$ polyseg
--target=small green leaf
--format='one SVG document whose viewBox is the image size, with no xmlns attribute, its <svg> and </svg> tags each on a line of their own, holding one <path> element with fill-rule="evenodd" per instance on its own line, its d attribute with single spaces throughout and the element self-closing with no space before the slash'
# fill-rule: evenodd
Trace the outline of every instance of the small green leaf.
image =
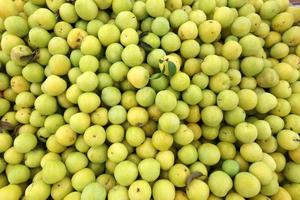
<svg viewBox="0 0 300 200">
<path fill-rule="evenodd" d="M 139 34 L 139 39 L 141 39 L 146 36 L 151 32 L 148 31 L 146 31 Z"/>
<path fill-rule="evenodd" d="M 35 49 L 37 50 L 34 50 L 31 54 L 22 56 L 19 58 L 23 61 L 27 61 L 31 62 L 36 61 L 39 57 L 39 49 Z"/>
<path fill-rule="evenodd" d="M 4 121 L 0 121 L 0 127 L 5 130 L 12 130 L 16 127 L 15 126 L 8 122 Z"/>
<path fill-rule="evenodd" d="M 39 59 L 40 55 L 40 49 L 37 49 L 33 51 L 34 56 L 32 61 L 35 61 Z"/>
<path fill-rule="evenodd" d="M 144 50 L 148 52 L 152 50 L 153 48 L 148 44 L 142 41 L 140 41 L 139 44 L 139 46 L 143 48 Z"/>
<path fill-rule="evenodd" d="M 169 76 L 171 76 L 171 77 L 175 75 L 176 73 L 176 66 L 173 62 L 169 61 L 168 62 L 168 63 Z"/>
<path fill-rule="evenodd" d="M 22 126 L 22 124 L 20 124 L 16 126 L 13 131 L 13 135 L 18 135 L 19 131 L 19 130 Z"/>
<path fill-rule="evenodd" d="M 196 178 L 201 177 L 199 176 L 203 176 L 204 175 L 200 172 L 196 171 L 192 173 L 191 172 L 190 176 L 187 177 L 186 182 L 186 186 L 188 186 L 192 181 L 193 180 Z"/>
<path fill-rule="evenodd" d="M 20 60 L 23 61 L 31 61 L 33 59 L 34 55 L 32 54 L 28 54 L 30 55 L 24 55 L 20 57 Z"/>
<path fill-rule="evenodd" d="M 150 80 L 154 80 L 159 78 L 163 76 L 163 72 L 158 73 L 154 74 L 150 77 Z"/>
</svg>

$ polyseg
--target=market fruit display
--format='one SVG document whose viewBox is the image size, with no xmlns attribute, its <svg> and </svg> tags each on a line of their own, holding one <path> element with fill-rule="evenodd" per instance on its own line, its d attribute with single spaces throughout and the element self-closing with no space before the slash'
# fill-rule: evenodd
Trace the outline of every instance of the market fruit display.
<svg viewBox="0 0 300 200">
<path fill-rule="evenodd" d="M 290 4 L 288 0 L 0 0 L 0 200 L 223 200 L 300 200 L 300 8 Z"/>
</svg>

